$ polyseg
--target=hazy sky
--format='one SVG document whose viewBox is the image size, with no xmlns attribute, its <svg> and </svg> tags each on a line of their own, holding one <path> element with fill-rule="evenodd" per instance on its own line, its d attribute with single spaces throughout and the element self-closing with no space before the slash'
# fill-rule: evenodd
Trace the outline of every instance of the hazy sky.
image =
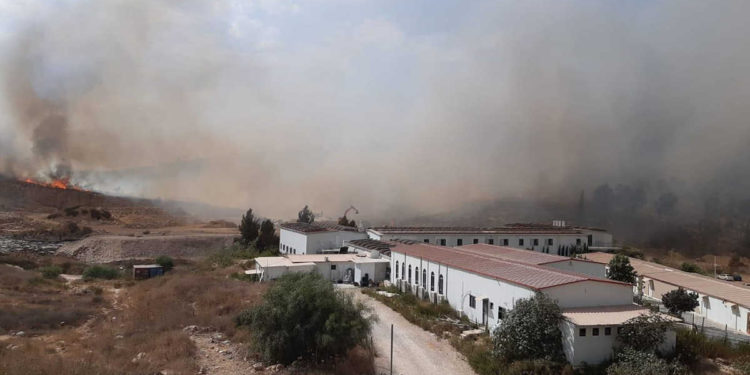
<svg viewBox="0 0 750 375">
<path fill-rule="evenodd" d="M 641 184 L 656 192 L 669 190 L 694 194 L 746 194 L 750 189 L 750 99 L 748 1 L 424 1 L 344 0 L 318 1 L 0 0 L 0 169 L 21 176 L 45 175 L 60 165 L 71 166 L 74 180 L 100 190 L 153 197 L 199 200 L 219 205 L 255 208 L 264 215 L 289 218 L 305 203 L 332 216 L 354 203 L 367 216 L 394 210 L 421 213 L 449 210 L 469 201 L 507 197 L 568 197 L 603 182 Z"/>
</svg>

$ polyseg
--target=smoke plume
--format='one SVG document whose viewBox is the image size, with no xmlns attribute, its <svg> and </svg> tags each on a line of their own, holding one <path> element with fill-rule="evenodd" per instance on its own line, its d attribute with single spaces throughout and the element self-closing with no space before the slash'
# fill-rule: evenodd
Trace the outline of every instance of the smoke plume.
<svg viewBox="0 0 750 375">
<path fill-rule="evenodd" d="M 305 204 L 334 217 L 352 204 L 370 219 L 453 210 L 467 203 L 507 197 L 576 200 L 580 191 L 605 183 L 639 186 L 652 202 L 665 192 L 678 194 L 683 212 L 699 211 L 689 203 L 710 195 L 745 200 L 750 190 L 750 90 L 748 1 L 553 2 L 545 1 L 430 2 L 366 1 L 353 2 L 88 0 L 12 2 L 0 6 L 0 172 L 20 177 L 67 174 L 77 182 L 105 192 L 198 201 L 233 207 L 252 207 L 263 215 L 290 218 Z"/>
</svg>

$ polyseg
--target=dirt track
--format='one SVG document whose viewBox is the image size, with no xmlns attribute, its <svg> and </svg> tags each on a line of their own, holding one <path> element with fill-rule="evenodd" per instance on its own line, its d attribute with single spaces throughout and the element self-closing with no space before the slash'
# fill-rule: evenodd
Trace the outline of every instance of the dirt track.
<svg viewBox="0 0 750 375">
<path fill-rule="evenodd" d="M 394 350 L 394 374 L 403 375 L 448 374 L 454 375 L 469 374 L 475 374 L 462 355 L 455 350 L 446 340 L 440 340 L 434 335 L 409 322 L 399 314 L 371 297 L 361 294 L 359 289 L 351 289 L 352 294 L 372 308 L 379 319 L 374 325 L 372 333 L 374 343 L 378 356 L 375 362 L 378 374 L 389 374 L 390 358 L 390 326 L 394 324 Z"/>
<path fill-rule="evenodd" d="M 161 255 L 165 255 L 180 258 L 205 256 L 224 247 L 232 244 L 235 235 L 229 234 L 212 234 L 201 233 L 197 234 L 171 235 L 158 235 L 138 237 L 124 236 L 92 236 L 76 242 L 66 244 L 58 250 L 58 253 L 73 256 L 80 260 L 90 263 L 102 263 L 127 259 L 142 258 L 151 258 Z"/>
</svg>

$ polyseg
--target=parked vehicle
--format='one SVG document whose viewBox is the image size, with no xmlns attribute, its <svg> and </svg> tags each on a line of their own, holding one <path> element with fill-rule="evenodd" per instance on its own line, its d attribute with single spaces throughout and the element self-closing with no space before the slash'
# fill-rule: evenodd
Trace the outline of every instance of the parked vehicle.
<svg viewBox="0 0 750 375">
<path fill-rule="evenodd" d="M 719 279 L 729 281 L 733 281 L 734 279 L 733 275 L 727 274 L 720 274 L 716 276 L 718 280 Z"/>
<path fill-rule="evenodd" d="M 734 274 L 733 277 L 733 281 L 742 281 L 742 276 L 738 274 Z"/>
</svg>

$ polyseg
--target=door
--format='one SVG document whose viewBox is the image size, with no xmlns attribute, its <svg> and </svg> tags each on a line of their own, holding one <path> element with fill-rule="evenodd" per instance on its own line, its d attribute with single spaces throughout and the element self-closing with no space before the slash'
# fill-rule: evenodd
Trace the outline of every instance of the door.
<svg viewBox="0 0 750 375">
<path fill-rule="evenodd" d="M 488 322 L 489 304 L 489 300 L 486 298 L 482 300 L 482 324 L 486 326 L 487 326 Z"/>
</svg>

